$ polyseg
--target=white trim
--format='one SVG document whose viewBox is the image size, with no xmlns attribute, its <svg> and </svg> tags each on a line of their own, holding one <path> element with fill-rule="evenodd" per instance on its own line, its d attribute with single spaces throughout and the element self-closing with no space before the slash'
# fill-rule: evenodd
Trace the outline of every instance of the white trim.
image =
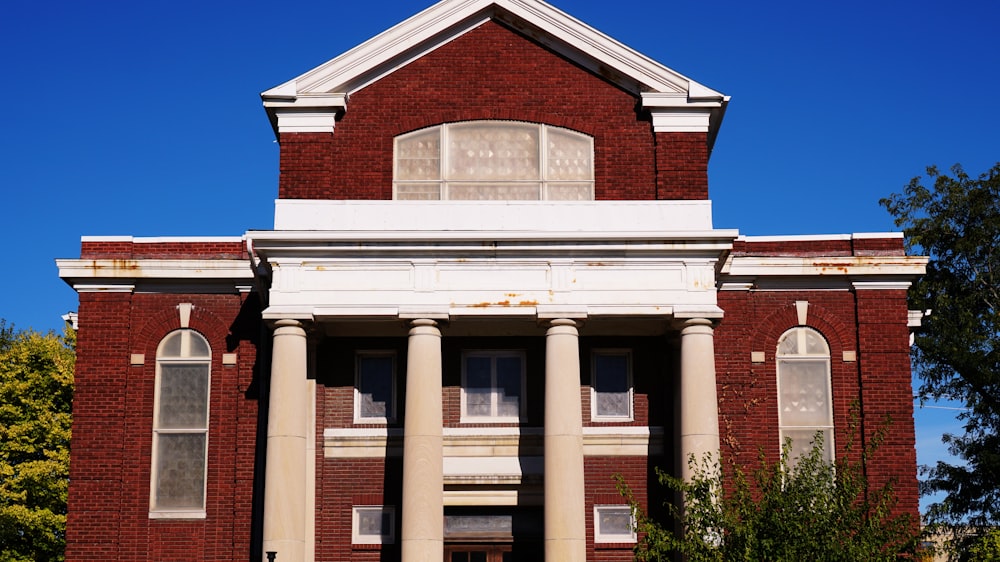
<svg viewBox="0 0 1000 562">
<path fill-rule="evenodd" d="M 598 544 L 619 543 L 635 543 L 637 540 L 636 529 L 636 523 L 633 515 L 630 506 L 626 504 L 618 504 L 614 505 L 595 505 L 593 508 L 593 529 L 594 543 Z M 602 511 L 627 512 L 630 518 L 630 523 L 631 533 L 605 534 L 601 532 L 600 517 Z"/>
<path fill-rule="evenodd" d="M 835 256 L 819 255 L 817 256 L 734 256 L 723 266 L 723 274 L 727 276 L 742 277 L 771 276 L 817 276 L 838 277 L 859 275 L 914 276 L 924 274 L 928 258 L 923 256 Z"/>
<path fill-rule="evenodd" d="M 590 389 L 591 401 L 591 422 L 613 422 L 632 421 L 634 417 L 634 391 L 632 350 L 625 348 L 598 348 L 591 351 Z M 602 356 L 623 356 L 625 360 L 627 395 L 627 415 L 600 415 L 597 411 L 598 392 L 596 388 L 597 370 L 597 357 Z"/>
<path fill-rule="evenodd" d="M 206 242 L 242 242 L 245 238 L 242 236 L 170 236 L 148 237 L 120 236 L 98 236 L 90 235 L 88 236 L 81 236 L 81 242 L 130 242 L 137 243 L 191 242 L 195 243 Z"/>
<path fill-rule="evenodd" d="M 855 281 L 851 283 L 855 290 L 908 290 L 912 284 L 910 281 Z"/>
<path fill-rule="evenodd" d="M 78 284 L 80 280 L 113 279 L 133 280 L 140 279 L 250 279 L 254 276 L 248 260 L 172 259 L 56 259 L 60 277 L 74 285 L 86 288 L 91 285 Z"/>
</svg>

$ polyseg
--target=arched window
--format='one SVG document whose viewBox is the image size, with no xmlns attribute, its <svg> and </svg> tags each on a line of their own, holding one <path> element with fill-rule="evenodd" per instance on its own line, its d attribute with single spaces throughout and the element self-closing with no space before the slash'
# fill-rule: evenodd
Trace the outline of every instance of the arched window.
<svg viewBox="0 0 1000 562">
<path fill-rule="evenodd" d="M 811 450 L 815 434 L 820 431 L 823 435 L 824 458 L 831 463 L 833 459 L 833 431 L 831 379 L 829 346 L 821 334 L 812 328 L 796 327 L 784 333 L 779 340 L 777 348 L 777 375 L 780 437 L 783 444 L 786 438 L 792 439 L 791 457 L 792 461 Z"/>
<path fill-rule="evenodd" d="M 508 121 L 471 121 L 439 125 L 399 136 L 395 139 L 394 198 L 416 200 L 593 200 L 593 138 L 567 129 L 540 124 Z"/>
<path fill-rule="evenodd" d="M 205 509 L 211 349 L 205 338 L 192 329 L 180 329 L 169 334 L 161 341 L 157 351 L 151 489 L 151 515 L 164 517 L 204 517 Z"/>
</svg>

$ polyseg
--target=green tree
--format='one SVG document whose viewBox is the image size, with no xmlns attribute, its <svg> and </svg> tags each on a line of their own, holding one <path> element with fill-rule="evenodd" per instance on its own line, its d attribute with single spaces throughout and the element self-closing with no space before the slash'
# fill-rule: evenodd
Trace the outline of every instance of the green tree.
<svg viewBox="0 0 1000 562">
<path fill-rule="evenodd" d="M 910 251 L 929 256 L 928 272 L 914 283 L 909 294 L 911 308 L 931 311 L 916 336 L 912 354 L 915 370 L 922 381 L 918 392 L 921 399 L 941 399 L 963 403 L 966 408 L 958 417 L 964 424 L 964 434 L 942 436 L 951 453 L 962 459 L 962 463 L 937 462 L 934 466 L 922 467 L 924 493 L 945 492 L 944 499 L 931 505 L 926 516 L 930 523 L 983 528 L 1000 524 L 1000 345 L 1000 162 L 976 178 L 969 176 L 958 164 L 952 167 L 950 176 L 933 167 L 927 168 L 928 187 L 922 177 L 913 178 L 903 191 L 880 201 L 905 233 Z"/>
<path fill-rule="evenodd" d="M 673 560 L 677 554 L 683 554 L 689 562 L 795 562 L 806 560 L 823 562 L 894 561 L 902 554 L 915 552 L 917 541 L 916 523 L 908 515 L 895 515 L 892 511 L 896 503 L 891 484 L 876 490 L 869 490 L 861 468 L 863 460 L 851 461 L 849 452 L 833 465 L 823 459 L 822 434 L 817 434 L 812 450 L 798 459 L 790 459 L 790 441 L 786 443 L 777 462 L 769 463 L 761 453 L 756 467 L 748 473 L 737 464 L 725 466 L 703 460 L 694 466 L 694 475 L 689 482 L 657 470 L 658 481 L 668 489 L 683 496 L 683 509 L 668 501 L 664 505 L 672 521 L 664 522 L 649 516 L 642 510 L 626 483 L 619 475 L 618 488 L 632 507 L 640 539 L 635 550 L 636 560 L 646 562 Z"/>
<path fill-rule="evenodd" d="M 71 330 L 61 337 L 53 333 L 41 334 L 31 330 L 15 331 L 0 320 L 0 562 L 43 561 L 62 560 L 64 550 L 74 363 L 74 336 Z"/>
<path fill-rule="evenodd" d="M 969 558 L 970 562 L 1000 562 L 1000 529 L 994 529 L 990 530 L 973 542 L 969 548 Z"/>
</svg>

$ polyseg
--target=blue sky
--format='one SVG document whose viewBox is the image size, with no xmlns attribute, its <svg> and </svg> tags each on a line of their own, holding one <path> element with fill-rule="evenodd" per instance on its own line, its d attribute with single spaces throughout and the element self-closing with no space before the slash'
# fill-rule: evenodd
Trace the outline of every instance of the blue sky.
<svg viewBox="0 0 1000 562">
<path fill-rule="evenodd" d="M 277 190 L 277 148 L 258 94 L 317 65 L 427 7 L 429 2 L 258 1 L 152 0 L 41 1 L 9 3 L 0 18 L 0 47 L 4 53 L 0 76 L 0 188 L 3 194 L 6 274 L 0 277 L 0 316 L 20 328 L 52 329 L 61 327 L 60 315 L 76 307 L 76 295 L 58 279 L 53 258 L 78 256 L 80 235 L 240 235 L 248 229 L 269 229 Z M 661 63 L 733 97 L 711 160 L 710 185 L 717 228 L 736 228 L 748 235 L 847 233 L 896 230 L 877 202 L 934 163 L 944 168 L 959 162 L 976 175 L 1000 159 L 1000 110 L 994 100 L 1000 90 L 1000 51 L 994 38 L 1000 3 L 986 0 L 843 0 L 836 2 L 774 1 L 770 2 L 634 0 L 627 3 L 559 0 L 554 5 Z M 956 429 L 949 410 L 917 410 L 920 462 L 942 456 L 941 428 Z"/>
</svg>

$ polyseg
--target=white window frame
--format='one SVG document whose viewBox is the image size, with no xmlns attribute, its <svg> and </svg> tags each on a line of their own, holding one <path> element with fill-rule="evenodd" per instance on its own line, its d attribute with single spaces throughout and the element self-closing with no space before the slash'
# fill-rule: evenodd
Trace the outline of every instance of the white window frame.
<svg viewBox="0 0 1000 562">
<path fill-rule="evenodd" d="M 396 407 L 397 391 L 396 386 L 398 367 L 395 351 L 377 350 L 360 350 L 355 353 L 354 424 L 386 424 L 396 422 Z M 391 391 L 390 403 L 387 407 L 390 415 L 386 416 L 363 416 L 361 409 L 362 395 L 361 390 L 362 374 L 361 367 L 363 359 L 370 357 L 390 357 L 392 362 Z"/>
<path fill-rule="evenodd" d="M 526 357 L 524 352 L 519 350 L 467 350 L 462 352 L 461 381 L 460 419 L 461 423 L 518 423 L 526 421 Z M 493 414 L 486 416 L 471 416 L 467 414 L 467 360 L 471 357 L 487 357 L 491 359 L 492 390 L 496 391 L 496 378 L 495 359 L 503 357 L 517 357 L 520 361 L 520 387 L 519 412 L 518 416 L 502 416 L 496 415 L 496 392 L 492 393 L 491 407 Z"/>
<path fill-rule="evenodd" d="M 632 353 L 630 349 L 610 348 L 612 349 L 594 349 L 591 354 L 591 420 L 597 422 L 621 422 L 634 420 L 634 392 L 632 358 Z M 597 360 L 599 356 L 624 356 L 626 361 L 626 376 L 628 413 L 624 415 L 602 415 L 598 413 L 597 402 L 598 392 L 597 387 Z"/>
<path fill-rule="evenodd" d="M 593 511 L 594 542 L 598 544 L 618 543 L 620 544 L 637 542 L 636 525 L 635 517 L 630 508 L 627 504 L 620 504 L 616 505 L 595 505 Z M 622 512 L 627 512 L 630 520 L 631 533 L 601 533 L 601 513 L 609 511 Z"/>
<path fill-rule="evenodd" d="M 352 506 L 352 544 L 358 545 L 389 544 L 395 544 L 395 531 L 396 527 L 395 510 L 395 506 L 370 505 Z M 382 533 L 378 535 L 368 534 L 362 534 L 360 530 L 360 517 L 361 513 L 366 511 L 373 512 L 378 512 L 380 520 L 387 520 L 389 528 L 387 533 L 385 528 Z"/>
<path fill-rule="evenodd" d="M 207 339 L 197 331 L 189 328 L 182 328 L 170 332 L 161 340 L 157 349 L 154 391 L 153 431 L 151 459 L 149 510 L 149 517 L 155 519 L 202 519 L 207 517 L 206 507 L 208 488 L 208 459 L 212 371 L 211 367 L 212 359 L 211 347 Z M 204 434 L 203 488 L 201 496 L 201 506 L 192 508 L 161 508 L 156 505 L 156 491 L 159 480 L 158 465 L 159 435 L 177 434 L 185 435 Z M 207 366 L 205 427 L 201 428 L 159 428 L 161 389 L 161 367 L 165 364 L 195 364 L 203 364 Z M 190 342 L 182 335 L 181 357 L 161 357 L 164 343 L 177 333 L 186 333 L 190 337 L 197 337 L 203 341 L 208 350 L 207 356 L 186 357 L 185 347 L 190 348 Z"/>
<path fill-rule="evenodd" d="M 424 128 L 397 136 L 394 140 L 393 165 L 393 199 L 398 200 L 397 184 L 419 184 L 439 187 L 438 200 L 449 200 L 448 184 L 508 184 L 513 185 L 538 182 L 539 187 L 539 200 L 549 200 L 548 189 L 550 185 L 555 186 L 561 184 L 589 184 L 589 196 L 586 200 L 595 200 L 594 187 L 594 144 L 592 136 L 571 129 L 540 123 L 504 120 L 477 120 L 448 123 Z M 447 148 L 450 143 L 449 131 L 454 126 L 487 124 L 494 123 L 498 126 L 517 126 L 538 128 L 538 151 L 539 177 L 532 179 L 510 180 L 496 180 L 488 182 L 481 180 L 460 180 L 444 177 L 449 167 L 449 152 Z M 590 157 L 590 180 L 556 180 L 547 178 L 548 168 L 548 130 L 557 130 L 589 141 Z M 439 151 L 438 155 L 439 167 L 437 179 L 412 180 L 402 180 L 398 178 L 398 166 L 399 142 L 412 135 L 425 134 L 435 129 L 439 132 Z"/>
<path fill-rule="evenodd" d="M 828 462 L 833 463 L 836 457 L 834 439 L 833 404 L 831 356 L 829 343 L 819 330 L 806 326 L 797 326 L 786 331 L 779 337 L 776 349 L 776 384 L 778 401 L 779 429 L 780 447 L 784 446 L 786 431 L 795 431 L 812 430 L 813 434 L 820 431 L 825 432 L 824 448 L 829 455 Z M 789 363 L 802 362 L 814 362 L 825 359 L 825 374 L 826 394 L 828 405 L 826 420 L 824 425 L 794 425 L 786 424 L 783 418 L 783 413 L 781 382 L 782 366 Z M 805 353 L 805 337 L 810 331 L 823 341 L 825 348 L 825 354 Z M 800 352 L 794 355 L 780 354 L 780 344 L 788 337 L 800 338 L 796 346 Z M 788 460 L 793 467 L 797 459 L 792 458 Z"/>
</svg>

